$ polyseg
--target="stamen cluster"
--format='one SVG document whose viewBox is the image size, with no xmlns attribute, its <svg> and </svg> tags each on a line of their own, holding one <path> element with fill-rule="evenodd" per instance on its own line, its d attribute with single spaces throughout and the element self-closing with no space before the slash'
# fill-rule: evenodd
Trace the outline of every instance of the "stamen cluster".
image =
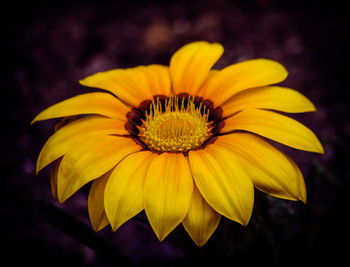
<svg viewBox="0 0 350 267">
<path fill-rule="evenodd" d="M 139 137 L 150 149 L 162 152 L 186 152 L 202 145 L 204 141 L 208 139 L 211 135 L 211 122 L 208 123 L 209 111 L 205 105 L 200 104 L 196 107 L 193 97 L 184 98 L 180 99 L 176 96 L 172 96 L 165 100 L 165 103 L 161 103 L 160 99 L 153 100 L 149 110 L 145 115 L 145 119 L 140 127 L 138 127 L 140 133 Z"/>
</svg>

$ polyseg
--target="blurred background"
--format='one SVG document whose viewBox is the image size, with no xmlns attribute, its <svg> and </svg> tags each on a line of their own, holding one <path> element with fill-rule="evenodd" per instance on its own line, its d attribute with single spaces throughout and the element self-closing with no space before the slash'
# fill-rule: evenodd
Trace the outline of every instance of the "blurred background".
<svg viewBox="0 0 350 267">
<path fill-rule="evenodd" d="M 298 264 L 340 263 L 347 258 L 349 231 L 347 216 L 349 212 L 349 146 L 350 124 L 347 94 L 349 90 L 350 31 L 349 10 L 341 1 L 257 0 L 171 1 L 53 1 L 13 2 L 2 8 L 1 24 L 2 78 L 2 105 L 5 122 L 1 128 L 1 165 L 0 210 L 2 266 L 16 266 L 20 264 L 39 266 L 191 266 L 232 266 L 242 264 L 268 264 L 272 266 L 286 266 Z M 88 185 L 61 206 L 51 198 L 48 168 L 35 176 L 35 162 L 41 148 L 53 131 L 54 120 L 30 125 L 30 121 L 43 109 L 59 101 L 90 90 L 79 85 L 78 80 L 97 71 L 155 63 L 168 65 L 171 55 L 182 45 L 195 40 L 219 41 L 225 48 L 225 53 L 215 67 L 221 68 L 233 63 L 254 58 L 269 58 L 280 62 L 289 70 L 289 76 L 282 85 L 299 90 L 314 102 L 318 112 L 293 116 L 316 132 L 325 148 L 326 154 L 322 156 L 278 146 L 298 163 L 305 177 L 308 195 L 308 204 L 277 199 L 256 191 L 254 211 L 248 227 L 243 227 L 234 222 L 223 219 L 213 236 L 203 248 L 197 248 L 180 225 L 160 244 L 142 213 L 124 225 L 115 233 L 108 227 L 95 234 L 90 225 L 87 210 Z"/>
</svg>

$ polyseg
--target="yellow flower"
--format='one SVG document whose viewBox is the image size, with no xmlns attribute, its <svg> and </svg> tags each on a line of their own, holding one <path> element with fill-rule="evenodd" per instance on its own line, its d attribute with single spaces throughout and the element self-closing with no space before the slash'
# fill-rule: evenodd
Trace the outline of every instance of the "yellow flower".
<svg viewBox="0 0 350 267">
<path fill-rule="evenodd" d="M 62 203 L 88 182 L 93 181 L 88 198 L 88 209 L 93 228 L 97 231 L 110 224 L 114 231 L 133 216 L 144 210 L 155 233 L 161 242 L 180 222 L 198 246 L 204 245 L 217 227 L 222 215 L 243 225 L 247 225 L 251 215 L 254 201 L 254 187 L 275 197 L 306 202 L 306 191 L 303 176 L 296 164 L 286 155 L 275 148 L 261 137 L 265 137 L 294 148 L 312 152 L 323 153 L 323 147 L 313 132 L 302 124 L 275 111 L 295 113 L 316 111 L 314 105 L 303 95 L 292 89 L 269 85 L 278 83 L 286 79 L 287 71 L 282 65 L 272 60 L 262 59 L 250 60 L 231 65 L 221 70 L 210 70 L 223 53 L 223 45 L 201 41 L 185 45 L 172 56 L 169 66 L 153 65 L 124 69 L 118 69 L 97 73 L 79 81 L 82 85 L 103 89 L 109 92 L 94 92 L 76 96 L 49 107 L 38 115 L 33 122 L 55 118 L 81 115 L 56 131 L 47 141 L 38 157 L 37 172 L 52 163 L 51 183 L 53 196 Z"/>
</svg>

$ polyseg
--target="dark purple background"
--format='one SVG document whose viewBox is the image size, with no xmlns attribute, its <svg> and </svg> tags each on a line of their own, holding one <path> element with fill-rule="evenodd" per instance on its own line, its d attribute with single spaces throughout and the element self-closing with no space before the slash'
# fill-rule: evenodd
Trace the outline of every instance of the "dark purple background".
<svg viewBox="0 0 350 267">
<path fill-rule="evenodd" d="M 333 264 L 346 258 L 349 229 L 346 218 L 348 214 L 349 176 L 349 147 L 350 123 L 347 97 L 350 55 L 350 26 L 347 9 L 337 1 L 277 1 L 273 0 L 235 1 L 209 1 L 74 1 L 43 1 L 27 4 L 13 2 L 2 10 L 1 26 L 4 31 L 1 38 L 2 54 L 2 94 L 5 122 L 1 128 L 2 135 L 1 156 L 2 169 L 0 195 L 2 262 L 8 265 L 24 264 L 38 266 L 144 266 L 148 264 L 165 266 L 188 266 L 201 264 L 207 266 L 235 266 L 252 263 L 276 265 L 315 264 L 328 262 Z M 311 99 L 319 109 L 316 113 L 293 115 L 316 132 L 325 147 L 326 155 L 319 155 L 298 151 L 278 145 L 299 164 L 305 176 L 308 194 L 308 205 L 273 198 L 256 191 L 255 207 L 249 225 L 245 227 L 224 219 L 206 246 L 198 249 L 180 226 L 162 243 L 158 242 L 142 212 L 114 233 L 108 227 L 96 234 L 90 226 L 87 211 L 88 184 L 62 206 L 53 200 L 50 194 L 49 167 L 36 176 L 34 172 L 36 158 L 45 141 L 52 133 L 53 121 L 38 123 L 31 127 L 29 123 L 41 110 L 59 101 L 90 90 L 77 84 L 79 79 L 98 71 L 153 63 L 168 64 L 171 56 L 179 47 L 193 40 L 217 41 L 224 45 L 225 53 L 215 67 L 220 68 L 242 60 L 264 57 L 279 61 L 289 69 L 289 77 L 282 85 L 297 89 Z"/>
</svg>

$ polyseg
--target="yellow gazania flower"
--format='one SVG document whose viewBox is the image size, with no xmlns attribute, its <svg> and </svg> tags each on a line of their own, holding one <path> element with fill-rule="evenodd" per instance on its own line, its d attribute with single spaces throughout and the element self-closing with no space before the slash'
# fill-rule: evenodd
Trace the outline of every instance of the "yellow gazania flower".
<svg viewBox="0 0 350 267">
<path fill-rule="evenodd" d="M 37 160 L 37 172 L 52 162 L 51 182 L 53 195 L 62 203 L 84 185 L 93 180 L 88 199 L 89 214 L 93 228 L 97 231 L 110 224 L 113 231 L 144 209 L 153 230 L 161 242 L 180 222 L 198 246 L 204 245 L 217 227 L 222 215 L 243 225 L 247 225 L 252 212 L 254 197 L 254 187 L 275 197 L 306 202 L 306 191 L 303 177 L 297 165 L 286 155 L 275 148 L 259 136 L 265 137 L 297 149 L 323 154 L 323 147 L 312 131 L 295 120 L 275 112 L 295 113 L 315 111 L 314 105 L 304 96 L 295 90 L 271 85 L 286 80 L 287 74 L 285 68 L 275 61 L 264 59 L 250 60 L 229 66 L 221 70 L 210 70 L 223 52 L 223 48 L 219 43 L 195 42 L 184 46 L 173 55 L 169 66 L 153 65 L 124 69 L 118 69 L 97 73 L 79 81 L 82 85 L 103 89 L 109 92 L 94 92 L 76 96 L 49 107 L 38 115 L 33 122 L 55 118 L 85 114 L 60 128 L 46 142 Z"/>
</svg>

